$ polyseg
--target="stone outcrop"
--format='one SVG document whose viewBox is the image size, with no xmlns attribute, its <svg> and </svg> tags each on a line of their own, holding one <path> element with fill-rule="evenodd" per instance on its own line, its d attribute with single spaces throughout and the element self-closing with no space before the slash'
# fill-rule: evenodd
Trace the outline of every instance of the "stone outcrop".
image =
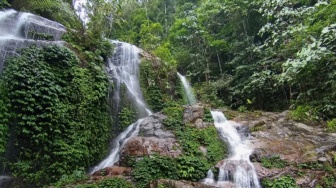
<svg viewBox="0 0 336 188">
<path fill-rule="evenodd" d="M 298 168 L 302 164 L 326 164 L 330 165 L 333 164 L 333 156 L 336 150 L 336 138 L 335 134 L 325 132 L 324 126 L 309 126 L 305 124 L 293 121 L 288 118 L 288 111 L 280 113 L 261 112 L 253 114 L 238 114 L 233 120 L 248 127 L 251 131 L 251 146 L 254 150 L 250 157 L 251 161 L 254 161 L 255 168 L 260 179 L 267 178 L 276 178 L 284 175 L 288 175 L 296 178 L 296 183 L 302 187 L 315 187 L 322 176 L 326 173 L 324 169 L 318 168 L 317 169 L 306 167 L 308 168 Z M 262 158 L 267 158 L 274 155 L 279 156 L 282 160 L 286 161 L 289 165 L 283 168 L 273 168 L 269 169 L 261 166 L 260 161 L 261 163 Z M 301 176 L 296 175 L 300 172 Z"/>
<path fill-rule="evenodd" d="M 64 42 L 60 41 L 62 36 L 66 31 L 65 27 L 58 23 L 39 16 L 35 15 L 29 13 L 17 12 L 13 10 L 8 10 L 6 11 L 0 11 L 0 73 L 2 72 L 3 66 L 5 60 L 8 56 L 17 55 L 19 54 L 18 50 L 33 45 L 39 46 L 39 47 L 53 44 L 60 45 L 64 45 Z"/>
<path fill-rule="evenodd" d="M 132 138 L 126 143 L 121 152 L 120 157 L 120 163 L 123 164 L 127 163 L 126 160 L 130 157 L 140 157 L 149 156 L 154 154 L 158 154 L 164 156 L 174 157 L 178 157 L 182 152 L 179 145 L 176 140 L 174 134 L 168 131 L 164 130 L 162 122 L 166 116 L 160 113 L 158 113 L 145 118 L 140 125 L 138 136 Z"/>
<path fill-rule="evenodd" d="M 91 175 L 94 176 L 107 176 L 111 177 L 116 176 L 120 176 L 122 175 L 127 176 L 131 175 L 131 168 L 115 166 L 111 166 L 113 167 L 108 167 L 101 170 L 97 171 Z"/>
<path fill-rule="evenodd" d="M 199 129 L 205 128 L 209 125 L 203 121 L 204 113 L 204 107 L 200 105 L 193 105 L 191 106 L 185 106 L 185 108 L 183 118 L 184 123 L 188 123 L 191 125 L 196 127 L 197 128 L 201 128 Z"/>
</svg>

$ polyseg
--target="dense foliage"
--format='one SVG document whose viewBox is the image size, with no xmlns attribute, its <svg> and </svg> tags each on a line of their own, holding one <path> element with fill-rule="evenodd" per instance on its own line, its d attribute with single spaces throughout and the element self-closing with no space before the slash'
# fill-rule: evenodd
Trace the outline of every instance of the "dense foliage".
<svg viewBox="0 0 336 188">
<path fill-rule="evenodd" d="M 162 178 L 173 179 L 180 179 L 193 181 L 197 181 L 205 177 L 208 170 L 214 166 L 216 162 L 224 158 L 227 154 L 227 147 L 219 137 L 217 134 L 216 128 L 214 126 L 210 126 L 204 129 L 199 129 L 186 124 L 182 120 L 183 108 L 179 107 L 168 107 L 163 110 L 164 114 L 168 116 L 164 121 L 164 126 L 176 135 L 183 150 L 183 154 L 176 158 L 161 156 L 155 156 L 146 157 L 131 166 L 133 167 L 132 176 L 137 183 L 137 187 L 145 187 L 153 180 Z M 204 147 L 207 152 L 203 153 L 200 149 L 200 147 Z"/>
<path fill-rule="evenodd" d="M 220 104 L 217 97 L 233 108 L 250 109 L 281 110 L 290 107 L 294 108 L 304 105 L 313 109 L 318 120 L 335 117 L 336 108 L 335 45 L 335 0 L 305 1 L 288 0 L 282 1 L 265 1 L 253 0 L 245 1 L 241 0 L 235 1 L 224 0 L 188 1 L 173 0 L 169 1 L 159 0 L 144 1 L 140 4 L 135 0 L 113 2 L 115 8 L 113 14 L 114 18 L 112 22 L 113 30 L 110 31 L 110 36 L 136 44 L 150 51 L 189 76 L 193 83 L 198 83 L 197 94 L 200 99 L 213 105 Z"/>
<path fill-rule="evenodd" d="M 185 104 L 188 102 L 183 101 L 182 90 L 181 85 L 176 73 L 176 69 L 172 66 L 168 64 L 163 63 L 152 57 L 153 59 L 143 60 L 140 65 L 140 82 L 141 88 L 143 95 L 151 109 L 155 111 L 159 111 L 167 107 L 171 106 L 175 106 L 179 104 Z"/>
<path fill-rule="evenodd" d="M 69 174 L 76 169 L 91 165 L 104 156 L 110 136 L 110 121 L 106 99 L 108 84 L 106 75 L 99 66 L 91 65 L 82 68 L 78 59 L 68 48 L 54 46 L 41 48 L 33 47 L 22 50 L 21 56 L 13 58 L 7 60 L 3 75 L 1 77 L 1 114 L 1 151 L 3 152 L 4 144 L 8 140 L 3 140 L 5 134 L 9 136 L 6 155 L 11 171 L 17 176 L 22 177 L 28 182 L 36 186 L 55 181 L 63 174 Z"/>
</svg>

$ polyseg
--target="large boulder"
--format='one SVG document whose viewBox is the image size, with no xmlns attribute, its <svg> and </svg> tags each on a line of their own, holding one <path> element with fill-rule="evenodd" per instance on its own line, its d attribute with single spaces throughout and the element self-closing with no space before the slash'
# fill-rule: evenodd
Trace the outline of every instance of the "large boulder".
<svg viewBox="0 0 336 188">
<path fill-rule="evenodd" d="M 123 160 L 127 155 L 127 157 L 132 156 L 137 157 L 150 156 L 148 155 L 158 154 L 162 156 L 176 157 L 180 155 L 181 154 L 181 150 L 179 149 L 179 145 L 175 139 L 173 138 L 167 138 L 147 137 L 133 137 L 128 141 L 123 149 L 122 148 L 121 155 L 121 160 Z"/>
<path fill-rule="evenodd" d="M 138 136 L 133 137 L 130 139 L 128 141 L 122 149 L 120 153 L 120 164 L 127 164 L 127 160 L 131 157 L 140 158 L 145 156 L 149 156 L 154 154 L 158 154 L 162 156 L 174 157 L 178 157 L 182 152 L 180 146 L 175 138 L 174 134 L 164 129 L 162 122 L 166 117 L 161 113 L 157 113 L 145 118 L 139 126 L 139 131 Z"/>
<path fill-rule="evenodd" d="M 145 137 L 149 137 L 164 138 L 162 139 L 169 138 L 175 138 L 174 134 L 171 133 L 171 132 L 164 130 L 162 122 L 166 117 L 166 116 L 161 113 L 157 113 L 145 118 L 140 125 L 139 136 Z"/>
<path fill-rule="evenodd" d="M 122 175 L 127 176 L 131 175 L 131 168 L 115 166 L 111 166 L 113 167 L 108 167 L 97 171 L 92 174 L 92 176 L 107 176 L 111 177 L 116 176 L 120 176 Z"/>
</svg>

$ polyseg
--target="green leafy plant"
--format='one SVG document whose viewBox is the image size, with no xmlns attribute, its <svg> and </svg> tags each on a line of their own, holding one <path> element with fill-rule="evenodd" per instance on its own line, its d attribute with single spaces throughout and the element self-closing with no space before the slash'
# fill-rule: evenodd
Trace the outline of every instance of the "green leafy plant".
<svg viewBox="0 0 336 188">
<path fill-rule="evenodd" d="M 144 158 L 140 161 L 136 163 L 132 172 L 132 175 L 134 179 L 137 183 L 137 187 L 142 188 L 146 187 L 151 181 L 157 179 L 161 178 L 176 179 L 178 178 L 177 164 L 175 160 L 172 158 L 160 156 L 152 156 L 150 157 L 146 157 Z"/>
<path fill-rule="evenodd" d="M 296 183 L 293 177 L 287 176 L 281 176 L 281 177 L 274 179 L 264 179 L 261 181 L 261 185 L 265 188 L 295 188 L 299 188 L 296 184 Z"/>
<path fill-rule="evenodd" d="M 287 162 L 282 159 L 277 155 L 271 155 L 273 156 L 266 157 L 262 157 L 261 160 L 262 166 L 268 168 L 285 168 L 283 167 L 287 166 Z"/>
<path fill-rule="evenodd" d="M 111 187 L 116 188 L 134 188 L 134 186 L 129 182 L 123 178 L 116 177 L 109 179 L 105 179 L 99 182 L 97 185 L 98 188 L 113 188 Z"/>
<path fill-rule="evenodd" d="M 205 158 L 196 157 L 192 156 L 187 156 L 186 155 L 179 157 L 177 160 L 177 167 L 179 179 L 184 179 L 193 181 L 197 181 L 205 177 L 206 175 L 207 170 L 209 169 L 208 166 L 207 162 Z"/>
<path fill-rule="evenodd" d="M 78 182 L 83 180 L 87 180 L 89 178 L 84 170 L 84 168 L 82 168 L 78 170 L 75 170 L 72 174 L 68 175 L 64 175 L 54 184 L 56 188 L 60 188 L 65 186 L 65 185 Z"/>
<path fill-rule="evenodd" d="M 308 122 L 315 122 L 319 120 L 319 117 L 317 113 L 316 109 L 310 106 L 304 106 L 300 105 L 295 109 L 291 111 L 290 112 L 289 114 L 291 118 L 297 121 Z"/>
<path fill-rule="evenodd" d="M 246 112 L 247 111 L 247 107 L 243 105 L 241 106 L 239 106 L 238 111 L 241 112 Z"/>
<path fill-rule="evenodd" d="M 332 132 L 336 132 L 336 118 L 333 119 L 329 121 L 327 121 L 327 126 L 328 130 Z"/>
<path fill-rule="evenodd" d="M 120 111 L 119 116 L 119 126 L 121 126 L 123 130 L 124 129 L 134 122 L 135 122 L 136 119 L 134 110 L 129 108 L 130 107 L 125 107 Z"/>
</svg>

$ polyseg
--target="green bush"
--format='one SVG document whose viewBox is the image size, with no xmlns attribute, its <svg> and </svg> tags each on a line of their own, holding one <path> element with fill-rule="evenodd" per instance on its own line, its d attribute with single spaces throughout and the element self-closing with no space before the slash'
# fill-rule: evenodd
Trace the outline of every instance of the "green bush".
<svg viewBox="0 0 336 188">
<path fill-rule="evenodd" d="M 178 158 L 177 159 L 177 167 L 179 179 L 191 180 L 192 181 L 197 181 L 205 177 L 209 168 L 209 167 L 205 158 L 191 156 L 187 156 L 185 155 Z"/>
<path fill-rule="evenodd" d="M 183 119 L 183 114 L 184 108 L 180 106 L 177 106 L 173 107 L 168 107 L 163 109 L 163 113 L 169 117 L 172 118 L 176 118 L 174 119 L 178 120 L 182 121 Z"/>
<path fill-rule="evenodd" d="M 296 184 L 296 183 L 293 177 L 287 176 L 280 176 L 279 178 L 273 179 L 263 179 L 261 183 L 261 184 L 263 187 L 264 188 L 299 188 Z"/>
<path fill-rule="evenodd" d="M 177 164 L 175 160 L 175 159 L 167 157 L 159 156 L 152 156 L 150 157 L 146 157 L 137 163 L 136 163 L 132 172 L 132 175 L 134 179 L 137 183 L 137 187 L 142 188 L 146 187 L 152 180 L 163 178 L 173 179 L 177 179 L 178 177 Z"/>
<path fill-rule="evenodd" d="M 266 157 L 262 157 L 261 160 L 262 166 L 268 168 L 285 168 L 283 167 L 287 166 L 287 162 L 281 159 L 278 155 L 273 155 L 275 156 Z"/>
<path fill-rule="evenodd" d="M 333 119 L 329 121 L 327 121 L 327 126 L 328 130 L 332 132 L 336 132 L 336 118 Z"/>
<path fill-rule="evenodd" d="M 6 1 L 8 0 L 0 0 L 0 10 L 4 9 L 9 7 L 11 5 Z"/>
<path fill-rule="evenodd" d="M 75 188 L 97 188 L 99 187 L 95 184 L 84 184 L 80 185 L 76 185 Z"/>
<path fill-rule="evenodd" d="M 293 120 L 303 122 L 310 123 L 315 122 L 319 120 L 319 117 L 317 111 L 314 107 L 309 106 L 305 106 L 301 105 L 299 106 L 293 110 L 290 111 L 289 115 Z"/>
<path fill-rule="evenodd" d="M 105 179 L 99 182 L 98 184 L 98 188 L 134 188 L 131 183 L 126 180 L 123 178 L 114 177 L 114 178 L 109 179 Z"/>
<path fill-rule="evenodd" d="M 134 110 L 128 107 L 125 107 L 120 111 L 119 116 L 119 127 L 120 125 L 122 129 L 125 129 L 126 128 L 134 122 L 136 121 L 135 113 Z"/>
<path fill-rule="evenodd" d="M 61 188 L 68 184 L 73 183 L 75 183 L 79 181 L 85 180 L 89 178 L 84 170 L 84 168 L 80 168 L 82 169 L 76 170 L 70 175 L 64 175 L 54 184 L 56 188 Z M 85 188 L 83 187 L 82 187 L 80 188 Z"/>
<path fill-rule="evenodd" d="M 170 107 L 175 104 L 182 101 L 182 96 L 179 91 L 180 83 L 179 79 L 177 77 L 176 71 L 175 67 L 174 67 L 162 62 L 157 61 L 159 60 L 153 58 L 152 60 L 143 60 L 140 64 L 140 83 L 143 95 L 148 104 L 153 111 L 159 111 L 167 107 Z"/>
</svg>

